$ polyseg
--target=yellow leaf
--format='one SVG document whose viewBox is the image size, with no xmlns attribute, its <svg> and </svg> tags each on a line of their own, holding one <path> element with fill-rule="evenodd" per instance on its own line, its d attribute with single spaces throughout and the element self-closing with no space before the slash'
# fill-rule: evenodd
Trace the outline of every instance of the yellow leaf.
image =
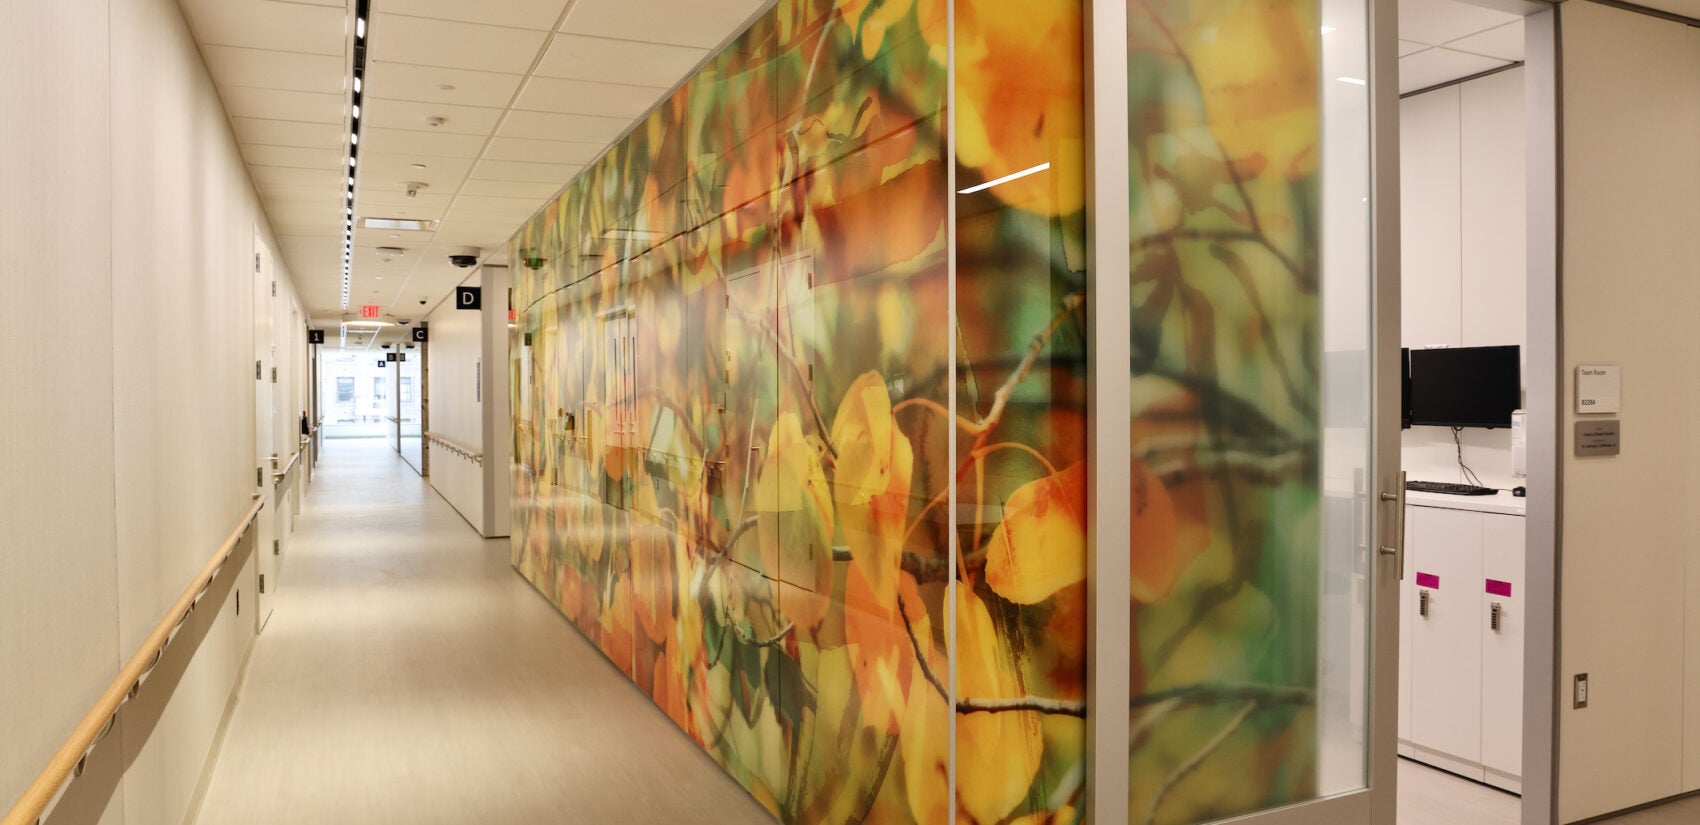
<svg viewBox="0 0 1700 825">
<path fill-rule="evenodd" d="M 837 520 L 850 547 L 854 565 L 860 568 L 877 602 L 888 609 L 895 604 L 904 534 L 906 530 L 914 459 L 911 445 L 895 423 L 887 389 L 878 371 L 861 375 L 847 392 L 835 416 L 831 432 L 838 453 L 832 484 Z"/>
<path fill-rule="evenodd" d="M 1003 521 L 993 530 L 987 554 L 986 581 L 996 593 L 1017 604 L 1033 604 L 1045 599 L 1063 587 L 1085 579 L 1086 463 L 1078 462 L 1057 474 L 1028 483 L 1017 489 L 1005 504 Z"/>
<path fill-rule="evenodd" d="M 1000 823 L 1027 795 L 1042 759 L 1043 734 L 1037 712 L 1031 711 L 960 713 L 957 721 L 958 791 L 960 805 L 980 823 Z M 963 698 L 980 699 L 1017 698 L 1024 694 L 1011 652 L 998 633 L 986 606 L 967 586 L 956 587 L 958 664 L 958 688 Z"/>
</svg>

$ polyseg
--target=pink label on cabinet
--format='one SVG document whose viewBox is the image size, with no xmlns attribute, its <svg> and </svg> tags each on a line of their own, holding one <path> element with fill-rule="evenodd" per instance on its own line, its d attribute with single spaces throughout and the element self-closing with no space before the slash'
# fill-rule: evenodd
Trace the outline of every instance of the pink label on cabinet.
<svg viewBox="0 0 1700 825">
<path fill-rule="evenodd" d="M 1512 593 L 1512 584 L 1509 582 L 1491 579 L 1486 579 L 1486 593 L 1493 595 L 1505 597 L 1511 597 Z"/>
<path fill-rule="evenodd" d="M 1440 585 L 1440 580 L 1438 575 L 1418 572 L 1416 576 L 1416 580 L 1417 586 L 1432 589 L 1438 589 Z"/>
</svg>

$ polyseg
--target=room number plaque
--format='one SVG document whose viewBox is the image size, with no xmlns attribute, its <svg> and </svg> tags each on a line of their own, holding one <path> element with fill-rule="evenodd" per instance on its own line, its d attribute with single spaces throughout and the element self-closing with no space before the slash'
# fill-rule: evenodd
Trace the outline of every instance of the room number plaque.
<svg viewBox="0 0 1700 825">
<path fill-rule="evenodd" d="M 1591 420 L 1575 422 L 1575 456 L 1582 457 L 1618 456 L 1620 452 L 1620 420 Z"/>
</svg>

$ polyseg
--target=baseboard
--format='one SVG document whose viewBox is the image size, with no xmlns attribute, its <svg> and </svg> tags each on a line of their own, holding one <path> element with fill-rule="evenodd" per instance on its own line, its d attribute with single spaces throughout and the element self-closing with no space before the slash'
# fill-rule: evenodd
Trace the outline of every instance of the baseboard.
<svg viewBox="0 0 1700 825">
<path fill-rule="evenodd" d="M 232 720 L 248 675 L 249 667 L 260 636 L 257 632 L 250 637 L 238 669 L 237 676 L 232 688 L 198 779 L 189 804 L 182 821 L 184 825 L 194 825 L 197 821 Z"/>
</svg>

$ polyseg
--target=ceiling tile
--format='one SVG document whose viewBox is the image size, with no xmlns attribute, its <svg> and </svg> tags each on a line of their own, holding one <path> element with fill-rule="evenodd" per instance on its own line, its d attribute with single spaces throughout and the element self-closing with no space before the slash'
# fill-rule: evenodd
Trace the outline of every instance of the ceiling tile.
<svg viewBox="0 0 1700 825">
<path fill-rule="evenodd" d="M 643 115 L 668 91 L 668 87 L 648 86 L 635 86 L 534 76 L 526 82 L 515 104 L 516 109 L 533 111 L 578 114 L 620 118 L 631 120 Z"/>
<path fill-rule="evenodd" d="M 369 34 L 373 60 L 494 72 L 523 73 L 529 68 L 548 34 L 539 31 L 380 13 L 374 16 Z"/>
<path fill-rule="evenodd" d="M 348 29 L 350 16 L 342 6 L 320 6 L 268 0 L 182 0 L 181 6 L 199 43 L 247 47 L 343 57 L 349 44 Z"/>
<path fill-rule="evenodd" d="M 487 136 L 493 131 L 502 113 L 502 109 L 464 106 L 378 98 L 367 96 L 363 108 L 363 121 L 366 126 L 440 133 Z M 443 118 L 443 123 L 438 126 L 429 126 L 426 119 L 431 117 Z"/>
<path fill-rule="evenodd" d="M 622 135 L 632 123 L 632 119 L 526 111 L 510 111 L 504 120 L 497 134 L 498 138 L 522 138 L 590 143 L 606 146 Z"/>
<path fill-rule="evenodd" d="M 1524 54 L 1524 34 L 1523 21 L 1519 19 L 1510 23 L 1447 43 L 1447 48 L 1479 55 L 1511 61 L 1523 60 Z"/>
<path fill-rule="evenodd" d="M 336 171 L 342 168 L 344 155 L 340 149 L 320 149 L 296 147 L 242 144 L 241 152 L 250 164 L 262 166 L 275 166 Z"/>
<path fill-rule="evenodd" d="M 369 150 L 376 152 L 472 158 L 477 157 L 484 144 L 485 136 L 366 127 L 361 129 L 361 146 L 363 152 Z"/>
<path fill-rule="evenodd" d="M 229 117 L 246 117 L 337 124 L 339 128 L 346 123 L 348 101 L 344 95 L 258 88 L 242 86 L 224 86 L 219 91 Z"/>
<path fill-rule="evenodd" d="M 1399 38 L 1429 45 L 1438 45 L 1483 31 L 1519 19 L 1517 15 L 1452 0 L 1399 0 Z"/>
<path fill-rule="evenodd" d="M 703 49 L 563 34 L 557 37 L 536 69 L 536 74 L 549 77 L 672 88 L 701 62 L 708 52 Z"/>
<path fill-rule="evenodd" d="M 471 106 L 504 107 L 525 77 L 521 74 L 508 74 L 374 61 L 369 65 L 365 89 L 368 94 L 390 100 L 403 100 Z"/>
<path fill-rule="evenodd" d="M 462 185 L 461 192 L 463 196 L 467 195 L 529 198 L 542 201 L 553 197 L 562 188 L 559 184 L 543 181 L 508 181 L 469 179 Z"/>
<path fill-rule="evenodd" d="M 567 4 L 566 0 L 505 0 L 495 3 L 469 3 L 464 0 L 383 0 L 385 12 L 411 16 L 548 31 L 552 29 Z"/>
<path fill-rule="evenodd" d="M 473 222 L 462 221 L 451 224 L 447 222 L 437 236 L 438 243 L 477 246 L 483 249 L 491 249 L 505 245 L 518 229 L 519 224 L 508 222 Z"/>
<path fill-rule="evenodd" d="M 375 218 L 396 218 L 437 221 L 442 219 L 443 209 L 414 206 L 401 206 L 382 204 L 365 204 L 356 200 L 356 219 Z"/>
<path fill-rule="evenodd" d="M 431 240 L 435 230 L 407 230 L 370 228 L 357 225 L 355 229 L 355 246 L 401 246 L 413 249 L 423 249 Z"/>
<path fill-rule="evenodd" d="M 491 160 L 487 158 L 480 161 L 472 170 L 472 177 L 478 180 L 514 180 L 535 183 L 545 181 L 557 184 L 557 188 L 565 184 L 584 167 L 578 164 L 564 163 L 519 163 L 509 160 Z"/>
<path fill-rule="evenodd" d="M 211 74 L 224 86 L 243 86 L 313 92 L 341 95 L 345 88 L 345 59 L 339 56 L 309 55 L 290 52 L 228 46 L 207 45 L 202 47 L 202 53 Z"/>
<path fill-rule="evenodd" d="M 738 31 L 743 23 L 768 4 L 763 0 L 695 0 L 686 4 L 673 0 L 579 0 L 561 28 L 565 32 L 707 48 L 718 46 Z"/>
<path fill-rule="evenodd" d="M 323 188 L 335 192 L 345 177 L 340 169 L 317 170 L 271 166 L 251 166 L 249 170 L 251 179 L 257 184 L 276 184 L 310 186 Z"/>
<path fill-rule="evenodd" d="M 304 184 L 258 183 L 256 188 L 266 200 L 296 200 L 312 202 L 335 206 L 341 203 L 340 192 L 334 188 Z"/>
<path fill-rule="evenodd" d="M 384 188 L 362 187 L 357 194 L 357 203 L 362 211 L 370 211 L 379 207 L 389 207 L 406 208 L 410 206 L 440 214 L 448 208 L 455 194 L 449 188 L 438 191 L 423 190 L 413 198 L 408 198 L 404 190 L 398 186 L 394 188 Z"/>
<path fill-rule="evenodd" d="M 1422 51 L 1399 60 L 1401 93 L 1413 91 L 1465 77 L 1508 64 L 1507 61 L 1452 51 L 1442 46 Z"/>
<path fill-rule="evenodd" d="M 239 142 L 250 144 L 336 149 L 340 151 L 343 147 L 346 134 L 341 124 L 312 123 L 284 120 L 231 117 L 230 122 Z"/>
<path fill-rule="evenodd" d="M 592 143 L 540 140 L 500 137 L 492 140 L 483 158 L 495 161 L 517 161 L 542 164 L 567 164 L 582 165 L 594 159 L 606 148 L 606 143 Z"/>
<path fill-rule="evenodd" d="M 474 162 L 472 158 L 455 158 L 394 152 L 372 151 L 362 153 L 359 160 L 361 171 L 359 177 L 360 192 L 368 191 L 368 187 L 383 188 L 387 185 L 400 190 L 407 181 L 421 181 L 430 185 L 426 192 L 453 192 L 467 175 Z M 420 170 L 411 168 L 414 163 L 424 164 L 427 168 Z"/>
<path fill-rule="evenodd" d="M 1693 18 L 1700 19 L 1700 0 L 1639 0 L 1638 4 L 1659 10 L 1665 11 Z"/>
</svg>

